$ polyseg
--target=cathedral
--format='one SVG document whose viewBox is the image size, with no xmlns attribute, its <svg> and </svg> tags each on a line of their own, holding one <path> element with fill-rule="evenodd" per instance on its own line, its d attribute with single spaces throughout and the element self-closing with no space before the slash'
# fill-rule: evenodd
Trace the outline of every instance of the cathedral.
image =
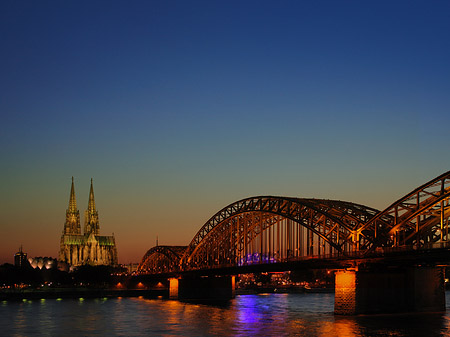
<svg viewBox="0 0 450 337">
<path fill-rule="evenodd" d="M 84 234 L 81 233 L 80 219 L 80 215 L 76 205 L 74 182 L 72 176 L 72 182 L 68 209 L 66 211 L 66 219 L 60 245 L 59 261 L 65 262 L 72 267 L 88 264 L 91 265 L 117 265 L 117 252 L 114 235 L 110 236 L 100 236 L 100 231 L 98 213 L 95 206 L 93 187 L 93 183 L 91 179 L 88 207 L 85 213 Z"/>
</svg>

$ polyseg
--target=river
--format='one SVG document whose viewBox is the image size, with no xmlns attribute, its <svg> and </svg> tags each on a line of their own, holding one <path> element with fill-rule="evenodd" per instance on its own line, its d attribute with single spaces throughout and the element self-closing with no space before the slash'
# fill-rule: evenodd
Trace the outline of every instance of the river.
<svg viewBox="0 0 450 337">
<path fill-rule="evenodd" d="M 219 305 L 194 304 L 162 299 L 127 298 L 97 299 L 49 299 L 0 302 L 0 336 L 328 336 L 441 336 L 450 335 L 450 293 L 447 291 L 447 313 L 405 314 L 345 317 L 333 315 L 334 294 L 276 294 L 242 295 L 238 296 L 227 304 Z"/>
</svg>

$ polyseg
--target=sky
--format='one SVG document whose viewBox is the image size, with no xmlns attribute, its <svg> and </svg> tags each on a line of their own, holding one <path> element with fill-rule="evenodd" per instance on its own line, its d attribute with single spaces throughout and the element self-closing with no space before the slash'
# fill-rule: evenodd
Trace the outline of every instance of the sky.
<svg viewBox="0 0 450 337">
<path fill-rule="evenodd" d="M 162 245 L 188 245 L 199 229 L 220 209 L 238 200 L 251 196 L 268 195 L 346 200 L 382 210 L 418 186 L 449 170 L 448 134 L 450 122 L 450 1 L 287 1 L 19 1 L 0 1 L 0 263 L 11 263 L 21 244 L 28 255 L 57 257 L 73 178 L 82 227 L 92 177 L 101 235 L 115 235 L 120 263 L 139 262 L 147 250 L 158 242 Z"/>
</svg>

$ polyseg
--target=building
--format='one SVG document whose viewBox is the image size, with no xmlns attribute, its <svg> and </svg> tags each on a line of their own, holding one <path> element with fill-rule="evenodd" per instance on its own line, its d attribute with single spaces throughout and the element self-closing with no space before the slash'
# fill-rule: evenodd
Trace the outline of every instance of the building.
<svg viewBox="0 0 450 337">
<path fill-rule="evenodd" d="M 92 178 L 91 182 L 88 206 L 85 215 L 84 234 L 81 233 L 80 219 L 80 215 L 76 205 L 74 182 L 72 176 L 72 182 L 69 203 L 69 207 L 66 211 L 66 219 L 60 245 L 59 261 L 69 264 L 71 267 L 75 267 L 86 264 L 93 265 L 117 265 L 117 252 L 114 235 L 110 236 L 100 236 L 100 230 L 98 212 L 95 206 Z"/>
<path fill-rule="evenodd" d="M 121 266 L 126 269 L 127 269 L 127 273 L 130 274 L 136 273 L 138 269 L 139 265 L 139 263 L 128 263 L 130 264 L 125 264 Z"/>
<path fill-rule="evenodd" d="M 40 270 L 45 269 L 52 269 L 57 267 L 58 263 L 58 262 L 55 258 L 47 257 L 33 257 L 35 258 L 30 257 L 29 259 L 28 257 L 28 262 L 33 269 L 39 268 Z"/>
<path fill-rule="evenodd" d="M 27 253 L 24 253 L 21 245 L 19 252 L 17 252 L 14 256 L 14 265 L 17 267 L 23 267 L 28 266 Z"/>
</svg>

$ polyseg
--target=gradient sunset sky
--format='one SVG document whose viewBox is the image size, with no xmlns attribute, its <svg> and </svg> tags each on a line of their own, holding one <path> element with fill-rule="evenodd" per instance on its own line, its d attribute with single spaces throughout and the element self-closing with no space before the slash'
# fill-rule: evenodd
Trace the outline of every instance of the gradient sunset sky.
<svg viewBox="0 0 450 337">
<path fill-rule="evenodd" d="M 57 256 L 68 204 L 72 175 L 83 227 L 92 176 L 102 235 L 115 234 L 120 263 L 138 262 L 159 236 L 159 244 L 187 245 L 204 223 L 217 211 L 235 201 L 258 194 L 345 200 L 383 209 L 419 185 L 450 169 L 450 1 L 55 1 L 7 1 L 0 1 L 0 128 L 0 263 L 11 262 L 21 244 L 29 256 Z"/>
</svg>

